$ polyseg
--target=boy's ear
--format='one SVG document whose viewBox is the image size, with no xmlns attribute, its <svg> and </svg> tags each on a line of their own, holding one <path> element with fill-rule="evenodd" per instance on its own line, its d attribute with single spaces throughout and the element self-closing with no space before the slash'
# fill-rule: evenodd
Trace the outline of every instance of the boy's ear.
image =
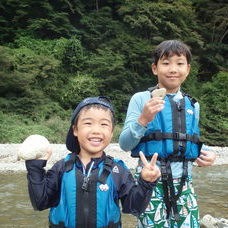
<svg viewBox="0 0 228 228">
<path fill-rule="evenodd" d="M 72 127 L 73 131 L 73 135 L 76 137 L 77 137 L 77 134 L 78 130 L 76 125 L 73 125 Z"/>
<path fill-rule="evenodd" d="M 187 75 L 186 78 L 189 74 L 191 69 L 191 65 L 189 63 L 187 66 Z"/>
<path fill-rule="evenodd" d="M 154 75 L 157 75 L 157 68 L 156 64 L 152 63 L 151 68 Z"/>
</svg>

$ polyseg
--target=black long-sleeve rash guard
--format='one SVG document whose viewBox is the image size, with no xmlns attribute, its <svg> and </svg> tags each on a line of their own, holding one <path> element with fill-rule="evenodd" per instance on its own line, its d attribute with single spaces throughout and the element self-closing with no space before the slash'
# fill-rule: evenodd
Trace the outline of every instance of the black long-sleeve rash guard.
<svg viewBox="0 0 228 228">
<path fill-rule="evenodd" d="M 28 182 L 28 186 L 30 198 L 32 205 L 35 210 L 43 210 L 48 208 L 57 206 L 60 198 L 61 184 L 62 177 L 65 169 L 65 161 L 61 160 L 54 164 L 52 168 L 46 172 L 44 168 L 47 162 L 46 160 L 27 160 L 26 163 L 26 167 L 28 172 L 27 176 Z M 146 208 L 150 200 L 153 189 L 157 182 L 153 182 L 153 183 L 145 181 L 140 177 L 137 184 L 129 170 L 123 164 L 122 166 L 119 162 L 114 165 L 118 167 L 118 172 L 111 172 L 118 193 L 118 197 L 121 201 L 122 207 L 122 211 L 125 213 L 130 213 L 136 215 L 141 214 Z M 98 168 L 98 164 L 103 161 L 106 155 L 105 154 L 100 158 L 91 159 L 91 162 L 86 166 L 86 172 L 90 166 L 92 161 L 94 161 L 92 172 Z M 83 166 L 78 156 L 76 159 L 76 167 L 80 173 L 82 172 Z"/>
</svg>

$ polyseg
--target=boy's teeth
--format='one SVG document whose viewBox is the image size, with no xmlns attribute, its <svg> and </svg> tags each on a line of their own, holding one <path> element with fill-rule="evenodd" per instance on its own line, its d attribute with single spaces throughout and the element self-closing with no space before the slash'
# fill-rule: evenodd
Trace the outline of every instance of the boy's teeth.
<svg viewBox="0 0 228 228">
<path fill-rule="evenodd" d="M 100 142 L 102 140 L 100 139 L 90 139 L 90 141 L 96 142 Z"/>
</svg>

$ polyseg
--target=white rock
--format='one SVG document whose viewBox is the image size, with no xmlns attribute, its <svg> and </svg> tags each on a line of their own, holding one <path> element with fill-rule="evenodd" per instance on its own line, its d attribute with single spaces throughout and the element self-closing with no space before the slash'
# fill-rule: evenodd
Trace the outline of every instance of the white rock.
<svg viewBox="0 0 228 228">
<path fill-rule="evenodd" d="M 23 143 L 19 146 L 18 153 L 18 159 L 22 159 L 27 160 L 36 159 L 45 155 L 47 151 L 50 147 L 50 143 L 49 142 L 44 136 L 38 135 L 31 135 L 25 139 Z"/>
<path fill-rule="evenodd" d="M 223 218 L 220 219 L 212 217 L 212 216 L 208 214 L 204 216 L 203 217 L 200 221 L 200 227 L 203 228 L 228 228 L 228 220 Z"/>
<path fill-rule="evenodd" d="M 210 215 L 208 214 L 204 216 L 201 220 L 201 227 L 209 228 L 213 228 L 217 227 L 218 223 L 217 224 L 217 219 L 216 219 Z"/>
<path fill-rule="evenodd" d="M 153 96 L 151 97 L 161 97 L 163 99 L 165 97 L 166 93 L 166 89 L 164 88 L 159 88 L 161 89 L 156 89 L 152 91 L 151 95 Z"/>
</svg>

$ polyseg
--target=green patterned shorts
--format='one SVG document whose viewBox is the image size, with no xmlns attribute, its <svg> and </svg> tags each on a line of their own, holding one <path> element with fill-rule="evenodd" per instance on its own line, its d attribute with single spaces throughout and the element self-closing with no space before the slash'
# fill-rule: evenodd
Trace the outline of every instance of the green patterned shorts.
<svg viewBox="0 0 228 228">
<path fill-rule="evenodd" d="M 151 227 L 160 228 L 172 228 L 176 227 L 181 228 L 200 228 L 199 221 L 199 213 L 197 201 L 197 197 L 194 191 L 192 184 L 192 179 L 189 177 L 183 186 L 182 193 L 180 197 L 177 202 L 178 211 L 180 216 L 180 221 L 178 222 L 175 221 L 172 212 L 171 213 L 169 219 L 166 219 L 166 208 L 165 203 L 163 199 L 163 191 L 162 182 L 159 180 L 152 194 L 151 200 L 145 212 L 141 214 L 138 218 L 138 223 L 136 227 L 139 228 L 153 228 Z M 173 180 L 174 184 L 175 192 L 177 193 L 180 182 L 180 178 Z M 139 165 L 136 169 L 136 173 L 135 176 L 138 177 L 141 171 L 141 167 Z"/>
</svg>

